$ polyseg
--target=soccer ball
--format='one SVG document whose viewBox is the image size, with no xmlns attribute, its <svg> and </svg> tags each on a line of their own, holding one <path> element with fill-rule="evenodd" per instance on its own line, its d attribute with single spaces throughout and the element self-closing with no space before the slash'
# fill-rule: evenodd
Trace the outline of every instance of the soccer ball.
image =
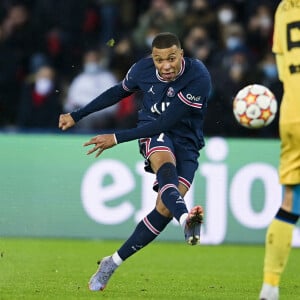
<svg viewBox="0 0 300 300">
<path fill-rule="evenodd" d="M 267 126 L 274 120 L 278 107 L 277 102 L 273 93 L 266 87 L 262 85 L 258 84 L 253 84 L 245 87 L 238 92 L 233 101 L 233 112 L 235 117 L 239 124 L 245 127 L 253 129 L 258 129 Z"/>
</svg>

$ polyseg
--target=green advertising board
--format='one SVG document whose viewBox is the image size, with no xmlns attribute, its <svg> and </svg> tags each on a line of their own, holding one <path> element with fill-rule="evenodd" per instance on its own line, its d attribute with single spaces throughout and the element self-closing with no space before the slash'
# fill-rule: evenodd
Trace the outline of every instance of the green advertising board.
<svg viewBox="0 0 300 300">
<path fill-rule="evenodd" d="M 91 137 L 86 135 L 75 135 L 62 133 L 57 135 L 37 134 L 0 134 L 1 155 L 0 160 L 0 236 L 7 236 L 89 238 L 98 239 L 125 239 L 131 232 L 137 223 L 154 207 L 156 195 L 152 189 L 153 175 L 145 173 L 143 168 L 144 162 L 138 150 L 137 142 L 124 143 L 106 151 L 98 158 L 86 155 L 87 149 L 81 145 Z M 205 209 L 205 223 L 202 229 L 202 243 L 210 244 L 231 243 L 263 243 L 267 226 L 280 205 L 281 188 L 278 182 L 277 168 L 280 144 L 278 140 L 232 139 L 215 138 L 206 139 L 206 147 L 202 150 L 198 168 L 193 185 L 186 197 L 187 205 L 202 204 Z M 173 221 L 159 238 L 165 240 L 178 241 L 183 239 L 182 229 Z M 294 245 L 300 245 L 300 231 L 296 228 L 294 236 Z"/>
</svg>

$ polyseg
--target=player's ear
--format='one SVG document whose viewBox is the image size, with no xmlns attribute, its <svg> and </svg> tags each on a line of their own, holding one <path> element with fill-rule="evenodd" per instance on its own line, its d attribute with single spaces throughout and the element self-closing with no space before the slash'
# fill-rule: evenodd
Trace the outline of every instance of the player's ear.
<svg viewBox="0 0 300 300">
<path fill-rule="evenodd" d="M 182 48 L 180 51 L 180 55 L 183 57 L 184 54 L 184 50 Z"/>
</svg>

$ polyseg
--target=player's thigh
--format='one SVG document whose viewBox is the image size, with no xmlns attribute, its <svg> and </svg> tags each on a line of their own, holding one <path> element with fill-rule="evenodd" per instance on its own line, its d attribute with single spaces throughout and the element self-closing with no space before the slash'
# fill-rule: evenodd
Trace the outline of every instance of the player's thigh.
<svg viewBox="0 0 300 300">
<path fill-rule="evenodd" d="M 279 174 L 280 179 L 280 183 L 284 185 L 295 185 L 300 184 L 300 124 L 290 123 L 292 124 L 280 124 L 281 151 L 280 155 Z"/>
<path fill-rule="evenodd" d="M 173 163 L 175 166 L 176 164 L 175 159 L 173 154 L 169 151 L 158 151 L 153 153 L 152 153 L 149 158 L 152 170 L 156 173 L 162 165 L 168 162 Z"/>
<path fill-rule="evenodd" d="M 175 159 L 173 143 L 171 139 L 166 135 L 162 133 L 162 134 L 154 136 L 150 138 L 143 138 L 139 140 L 140 152 L 145 158 L 145 170 L 148 172 L 156 173 L 159 168 L 166 162 L 176 163 L 176 159 Z"/>
</svg>

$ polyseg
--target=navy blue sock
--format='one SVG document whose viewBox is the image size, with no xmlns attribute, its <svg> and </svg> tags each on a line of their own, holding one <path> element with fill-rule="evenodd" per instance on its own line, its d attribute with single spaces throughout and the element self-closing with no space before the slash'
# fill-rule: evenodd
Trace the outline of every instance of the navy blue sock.
<svg viewBox="0 0 300 300">
<path fill-rule="evenodd" d="M 117 252 L 123 261 L 145 246 L 157 237 L 163 230 L 171 220 L 171 218 L 168 218 L 162 215 L 155 209 L 149 213 L 137 226 L 133 233 Z"/>
<path fill-rule="evenodd" d="M 170 163 L 166 163 L 161 166 L 157 172 L 157 179 L 159 186 L 162 201 L 176 219 L 178 222 L 182 214 L 188 212 L 184 199 L 181 196 L 178 189 L 178 177 L 176 168 L 174 164 Z"/>
</svg>

